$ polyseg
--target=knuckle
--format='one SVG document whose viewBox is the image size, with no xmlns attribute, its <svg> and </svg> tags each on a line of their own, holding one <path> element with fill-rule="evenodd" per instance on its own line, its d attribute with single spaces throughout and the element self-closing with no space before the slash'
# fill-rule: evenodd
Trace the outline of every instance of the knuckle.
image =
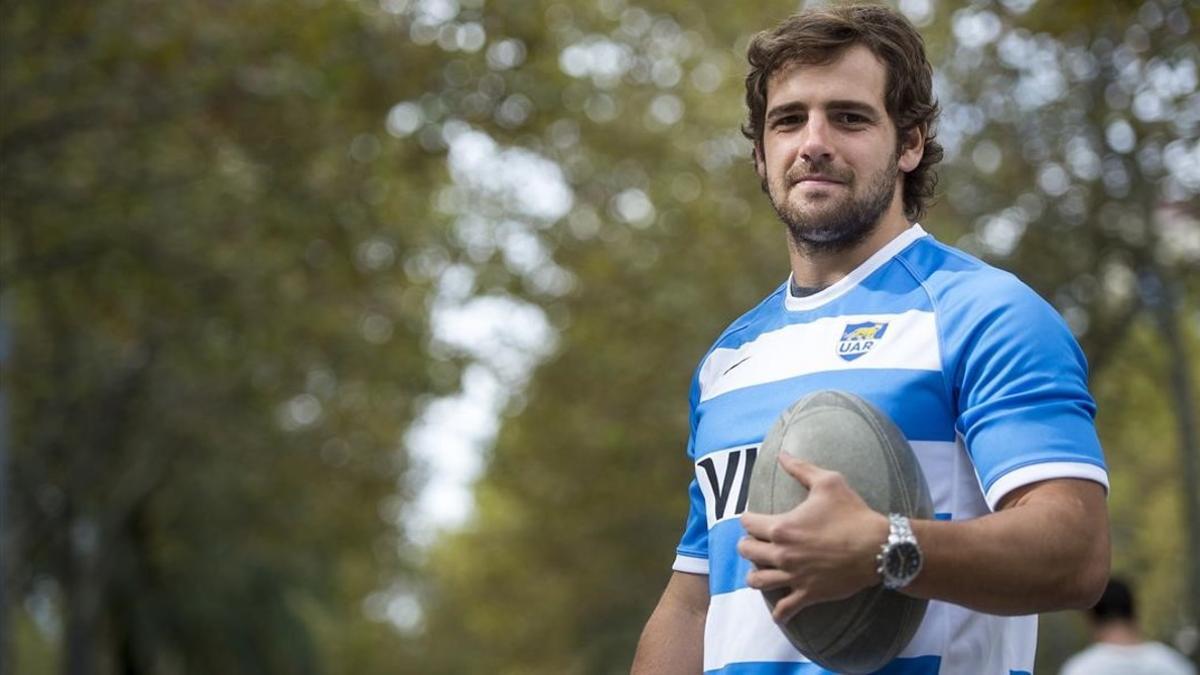
<svg viewBox="0 0 1200 675">
<path fill-rule="evenodd" d="M 781 624 L 786 622 L 794 612 L 790 609 L 792 595 L 790 595 L 778 603 L 777 603 L 772 613 L 774 621 Z"/>
<path fill-rule="evenodd" d="M 793 613 L 797 612 L 808 604 L 810 596 L 811 595 L 807 587 L 796 588 L 794 595 L 795 601 L 792 609 Z"/>
<path fill-rule="evenodd" d="M 807 596 L 805 592 L 799 589 L 795 589 L 776 605 L 773 611 L 773 617 L 776 622 L 782 624 L 788 621 L 804 608 L 807 600 Z"/>
<path fill-rule="evenodd" d="M 820 484 L 827 489 L 840 487 L 846 485 L 846 481 L 844 475 L 839 472 L 833 471 L 826 471 L 819 479 Z"/>
</svg>

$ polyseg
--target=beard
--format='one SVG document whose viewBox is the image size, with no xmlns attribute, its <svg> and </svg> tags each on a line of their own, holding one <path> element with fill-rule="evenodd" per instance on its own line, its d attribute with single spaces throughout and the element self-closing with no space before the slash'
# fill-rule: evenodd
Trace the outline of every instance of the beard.
<svg viewBox="0 0 1200 675">
<path fill-rule="evenodd" d="M 870 236 L 879 225 L 882 217 L 894 200 L 896 180 L 899 174 L 897 159 L 894 155 L 887 167 L 869 179 L 862 196 L 854 196 L 853 191 L 855 181 L 852 174 L 839 175 L 825 162 L 811 164 L 807 173 L 819 173 L 832 176 L 842 181 L 851 194 L 841 201 L 827 205 L 822 209 L 805 212 L 789 203 L 787 197 L 790 187 L 785 190 L 781 200 L 768 190 L 768 196 L 780 220 L 787 226 L 792 242 L 799 251 L 814 253 L 837 253 L 852 249 Z M 785 185 L 792 182 L 791 176 L 785 176 Z M 830 202 L 836 198 L 826 197 Z"/>
</svg>

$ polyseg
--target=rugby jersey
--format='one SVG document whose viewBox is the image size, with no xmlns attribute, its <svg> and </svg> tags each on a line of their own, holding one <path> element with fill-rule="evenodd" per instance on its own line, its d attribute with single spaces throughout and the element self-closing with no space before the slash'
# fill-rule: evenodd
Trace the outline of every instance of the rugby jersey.
<svg viewBox="0 0 1200 675">
<path fill-rule="evenodd" d="M 737 516 L 744 510 L 749 473 L 761 441 L 781 412 L 800 397 L 815 390 L 834 389 L 857 393 L 889 415 L 909 440 L 928 480 L 937 519 L 964 520 L 987 514 L 1014 488 L 1050 478 L 1083 478 L 1108 486 L 1107 472 L 1093 421 L 1096 406 L 1086 387 L 1086 362 L 1076 341 L 1054 309 L 1013 276 L 937 241 L 915 224 L 838 282 L 811 296 L 792 297 L 787 282 L 725 330 L 701 362 L 691 383 L 688 455 L 695 467 L 688 518 L 673 568 L 677 571 L 708 575 L 711 595 L 705 631 L 704 672 L 759 675 L 809 675 L 828 672 L 799 655 L 773 622 L 760 592 L 744 585 L 752 565 L 736 553 L 736 542 L 745 534 Z M 932 600 L 922 624 L 910 645 L 881 673 L 1001 675 L 1033 672 L 1038 617 L 995 617 Z"/>
</svg>

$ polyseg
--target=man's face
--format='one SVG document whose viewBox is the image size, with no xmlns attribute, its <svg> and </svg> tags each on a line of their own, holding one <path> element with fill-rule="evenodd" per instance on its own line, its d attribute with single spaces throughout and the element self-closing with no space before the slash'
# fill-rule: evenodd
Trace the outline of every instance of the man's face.
<svg viewBox="0 0 1200 675">
<path fill-rule="evenodd" d="M 798 247 L 814 250 L 839 251 L 851 248 L 867 237 L 899 198 L 901 171 L 909 171 L 920 162 L 919 145 L 898 152 L 896 130 L 885 109 L 884 92 L 886 77 L 884 67 L 866 47 L 855 45 L 829 64 L 784 66 L 769 79 L 761 156 L 756 156 L 756 166 L 776 210 Z"/>
</svg>

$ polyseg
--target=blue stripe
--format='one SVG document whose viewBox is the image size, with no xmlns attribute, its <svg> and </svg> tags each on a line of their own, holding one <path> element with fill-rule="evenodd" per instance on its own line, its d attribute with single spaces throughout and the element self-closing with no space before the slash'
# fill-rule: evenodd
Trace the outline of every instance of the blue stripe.
<svg viewBox="0 0 1200 675">
<path fill-rule="evenodd" d="M 705 671 L 706 675 L 834 675 L 833 672 L 811 663 L 777 662 L 749 662 L 728 665 L 720 669 Z M 895 659 L 882 669 L 875 671 L 874 675 L 937 675 L 940 668 L 940 656 L 923 656 L 922 657 Z"/>
<path fill-rule="evenodd" d="M 944 521 L 948 521 L 952 520 L 952 514 L 944 512 L 939 512 L 934 514 L 935 520 Z"/>
<path fill-rule="evenodd" d="M 716 523 L 709 531 L 709 550 L 715 554 L 710 557 L 709 579 L 710 593 L 714 595 L 731 592 L 746 587 L 745 578 L 754 566 L 736 552 L 736 542 L 746 534 L 738 517 Z"/>
<path fill-rule="evenodd" d="M 889 415 L 909 440 L 954 442 L 956 436 L 951 408 L 947 400 L 942 374 L 937 371 L 894 369 L 873 369 L 821 372 L 736 390 L 701 403 L 697 409 L 696 458 L 718 450 L 760 442 L 783 411 L 802 396 L 818 390 L 831 389 L 853 392 L 868 400 Z"/>
</svg>

